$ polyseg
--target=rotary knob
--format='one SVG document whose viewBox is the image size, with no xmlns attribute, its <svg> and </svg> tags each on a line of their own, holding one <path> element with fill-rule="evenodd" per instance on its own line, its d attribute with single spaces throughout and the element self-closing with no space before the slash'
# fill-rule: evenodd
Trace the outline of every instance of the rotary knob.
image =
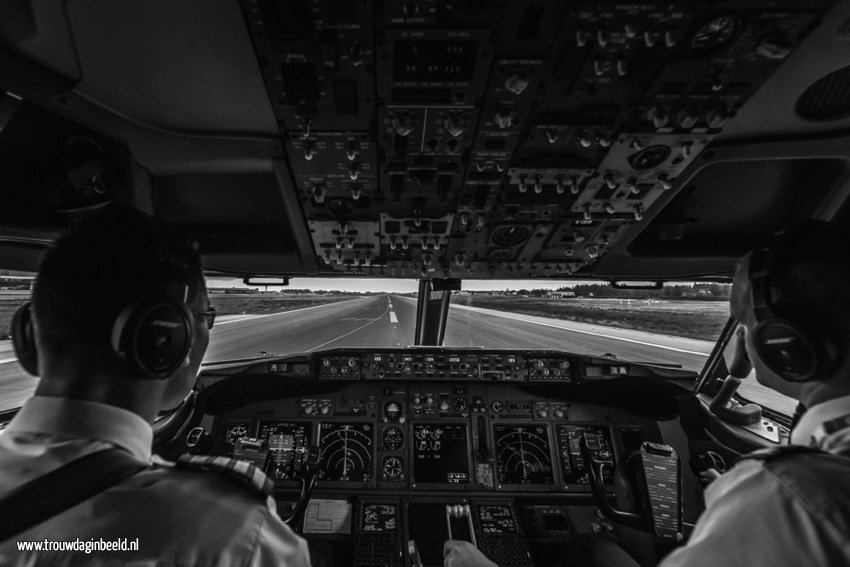
<svg viewBox="0 0 850 567">
<path fill-rule="evenodd" d="M 669 109 L 664 105 L 655 105 L 646 110 L 646 118 L 653 123 L 654 128 L 662 128 L 666 126 L 669 120 Z"/>
<path fill-rule="evenodd" d="M 689 105 L 682 108 L 677 114 L 677 118 L 679 126 L 684 129 L 689 129 L 694 127 L 698 119 L 698 116 L 694 107 Z"/>
<path fill-rule="evenodd" d="M 516 71 L 507 75 L 504 82 L 505 89 L 514 94 L 519 95 L 530 85 L 529 80 L 521 73 Z"/>
<path fill-rule="evenodd" d="M 496 124 L 500 129 L 504 129 L 512 127 L 514 117 L 514 113 L 511 109 L 503 108 L 496 113 L 495 120 Z"/>
</svg>

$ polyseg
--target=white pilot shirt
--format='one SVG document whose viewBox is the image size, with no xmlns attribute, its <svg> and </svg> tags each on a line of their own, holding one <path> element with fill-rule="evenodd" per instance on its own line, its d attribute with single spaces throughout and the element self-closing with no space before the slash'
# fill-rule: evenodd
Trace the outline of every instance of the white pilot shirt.
<svg viewBox="0 0 850 567">
<path fill-rule="evenodd" d="M 310 560 L 306 542 L 285 526 L 276 514 L 274 501 L 270 496 L 265 503 L 233 482 L 214 473 L 174 470 L 169 466 L 158 466 L 135 475 L 129 479 L 0 544 L 0 565 L 130 565 L 142 567 L 227 566 L 277 565 L 291 567 L 310 566 Z M 117 407 L 86 401 L 37 396 L 30 399 L 0 435 L 0 498 L 19 486 L 87 454 L 110 447 L 124 449 L 143 462 L 151 462 L 152 427 L 135 413 Z M 138 551 L 104 551 L 87 554 L 83 551 L 18 551 L 17 541 L 42 541 L 46 538 L 53 541 L 139 539 Z"/>
<path fill-rule="evenodd" d="M 827 566 L 850 565 L 850 509 L 843 509 L 840 501 L 846 502 L 850 493 L 850 470 L 839 468 L 841 476 L 830 472 L 820 485 L 809 483 L 796 485 L 787 478 L 768 470 L 762 460 L 750 459 L 743 461 L 709 485 L 705 492 L 706 509 L 699 519 L 687 545 L 675 550 L 661 562 L 660 567 L 716 567 L 768 565 L 772 567 Z M 850 455 L 850 395 L 813 406 L 803 416 L 792 433 L 791 444 L 813 446 L 832 453 Z M 795 466 L 809 467 L 808 474 L 820 479 L 817 471 L 810 469 L 819 465 L 804 456 L 787 456 L 784 465 L 789 470 Z"/>
</svg>

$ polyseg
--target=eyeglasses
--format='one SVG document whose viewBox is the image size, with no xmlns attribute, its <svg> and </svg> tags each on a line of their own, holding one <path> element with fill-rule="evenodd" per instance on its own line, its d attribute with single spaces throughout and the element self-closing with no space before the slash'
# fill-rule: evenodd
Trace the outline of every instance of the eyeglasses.
<svg viewBox="0 0 850 567">
<path fill-rule="evenodd" d="M 216 309 L 210 306 L 206 311 L 198 312 L 192 312 L 197 317 L 204 317 L 206 321 L 207 326 L 208 330 L 213 328 L 216 316 Z"/>
</svg>

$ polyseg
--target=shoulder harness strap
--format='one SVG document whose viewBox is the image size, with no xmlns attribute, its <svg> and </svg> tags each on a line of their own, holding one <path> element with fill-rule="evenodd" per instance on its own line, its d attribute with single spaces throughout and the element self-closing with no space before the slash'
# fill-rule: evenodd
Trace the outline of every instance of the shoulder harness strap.
<svg viewBox="0 0 850 567">
<path fill-rule="evenodd" d="M 254 495 L 264 500 L 274 492 L 274 482 L 256 466 L 244 461 L 216 456 L 181 455 L 174 465 L 178 469 L 209 472 L 214 472 L 242 486 Z"/>
</svg>

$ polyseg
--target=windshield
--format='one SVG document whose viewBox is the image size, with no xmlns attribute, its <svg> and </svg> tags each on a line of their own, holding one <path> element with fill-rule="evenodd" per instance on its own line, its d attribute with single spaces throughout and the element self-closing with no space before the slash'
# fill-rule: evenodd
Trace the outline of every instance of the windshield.
<svg viewBox="0 0 850 567">
<path fill-rule="evenodd" d="M 677 365 L 697 373 L 702 369 L 729 316 L 729 284 L 675 284 L 659 290 L 617 290 L 605 284 L 546 281 L 483 281 L 463 281 L 463 289 L 453 293 L 444 340 L 445 346 L 509 349 L 548 349 L 588 355 L 611 356 L 621 360 Z M 414 343 L 418 281 L 410 280 L 298 279 L 289 287 L 245 286 L 240 280 L 209 278 L 207 283 L 211 305 L 218 311 L 204 363 L 266 356 L 296 354 L 341 347 L 405 347 Z M 7 333 L 0 337 L 0 409 L 16 408 L 30 395 L 37 381 L 19 368 Z M 31 279 L 8 280 L 0 294 L 0 328 L 7 330 L 15 309 L 29 299 Z M 796 403 L 758 385 L 755 380 L 746 380 L 740 391 L 744 396 L 790 415 Z"/>
<path fill-rule="evenodd" d="M 729 285 L 707 284 L 671 286 L 661 290 L 618 290 L 605 285 L 550 282 L 469 281 L 452 298 L 444 341 L 445 346 L 561 350 L 580 354 L 613 356 L 621 360 L 674 364 L 697 372 L 701 370 L 728 318 Z M 218 361 L 263 355 L 308 352 L 320 349 L 346 347 L 403 347 L 413 344 L 416 315 L 416 282 L 389 280 L 319 280 L 309 288 L 247 289 L 240 287 L 221 287 L 210 281 L 210 301 L 219 313 L 205 361 Z"/>
<path fill-rule="evenodd" d="M 14 313 L 21 306 L 30 300 L 31 288 L 34 274 L 1 270 L 0 275 L 0 411 L 20 407 L 36 386 L 37 380 L 25 372 L 17 362 L 11 340 L 11 324 Z"/>
</svg>

